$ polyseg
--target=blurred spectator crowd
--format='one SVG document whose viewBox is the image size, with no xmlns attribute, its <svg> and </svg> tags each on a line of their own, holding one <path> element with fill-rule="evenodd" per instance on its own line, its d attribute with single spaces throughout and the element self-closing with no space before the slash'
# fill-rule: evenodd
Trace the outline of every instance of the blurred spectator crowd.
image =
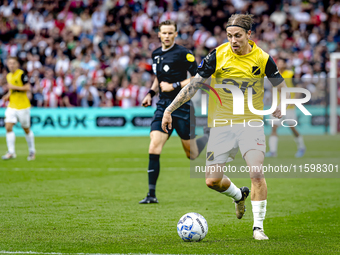
<svg viewBox="0 0 340 255">
<path fill-rule="evenodd" d="M 120 106 L 125 108 L 139 105 L 151 86 L 153 80 L 151 52 L 161 46 L 157 34 L 159 22 L 169 19 L 177 21 L 179 34 L 175 42 L 192 50 L 198 63 L 215 47 L 227 41 L 225 26 L 229 17 L 235 13 L 250 13 L 255 15 L 252 38 L 256 43 L 276 60 L 280 57 L 287 59 L 287 67 L 294 71 L 299 86 L 308 88 L 312 93 L 311 104 L 323 104 L 325 96 L 325 78 L 329 75 L 330 62 L 329 53 L 340 50 L 340 1 L 330 0 L 319 1 L 315 0 L 303 1 L 299 0 L 267 1 L 227 0 L 222 1 L 178 0 L 104 0 L 100 1 L 90 0 L 0 0 L 0 98 L 7 92 L 6 76 L 7 72 L 6 61 L 7 56 L 17 56 L 23 69 L 27 71 L 32 89 L 30 94 L 32 105 L 42 107 L 105 107 Z M 0 107 L 6 105 L 0 99 Z"/>
</svg>

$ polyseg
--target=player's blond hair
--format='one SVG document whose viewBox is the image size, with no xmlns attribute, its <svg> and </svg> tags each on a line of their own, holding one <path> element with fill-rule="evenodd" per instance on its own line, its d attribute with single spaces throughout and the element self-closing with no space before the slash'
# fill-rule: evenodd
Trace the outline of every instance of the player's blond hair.
<svg viewBox="0 0 340 255">
<path fill-rule="evenodd" d="M 228 20 L 226 28 L 234 26 L 240 27 L 244 29 L 246 33 L 250 30 L 252 29 L 252 24 L 254 23 L 253 16 L 255 15 L 249 14 L 233 14 Z"/>
<path fill-rule="evenodd" d="M 14 60 L 18 63 L 19 63 L 19 59 L 18 58 L 13 56 L 9 56 L 7 59 L 7 61 L 10 60 Z"/>
</svg>

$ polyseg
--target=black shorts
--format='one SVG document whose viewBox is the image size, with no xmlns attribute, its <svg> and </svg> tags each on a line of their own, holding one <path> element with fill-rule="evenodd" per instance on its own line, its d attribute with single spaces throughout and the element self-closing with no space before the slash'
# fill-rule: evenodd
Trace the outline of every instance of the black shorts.
<svg viewBox="0 0 340 255">
<path fill-rule="evenodd" d="M 175 129 L 181 139 L 186 140 L 193 139 L 196 137 L 195 133 L 196 121 L 194 113 L 194 108 L 188 105 L 184 105 L 172 113 L 172 129 L 167 131 L 170 137 L 174 129 Z M 166 102 L 158 102 L 156 111 L 155 111 L 153 119 L 151 125 L 151 131 L 157 130 L 165 133 L 162 129 L 161 125 L 162 123 L 163 114 L 167 106 L 168 106 Z"/>
</svg>

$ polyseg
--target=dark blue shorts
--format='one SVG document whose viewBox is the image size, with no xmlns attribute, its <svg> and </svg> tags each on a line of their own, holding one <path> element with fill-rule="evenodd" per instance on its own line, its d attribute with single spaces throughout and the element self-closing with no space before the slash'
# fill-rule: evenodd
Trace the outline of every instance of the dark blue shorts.
<svg viewBox="0 0 340 255">
<path fill-rule="evenodd" d="M 170 137 L 171 135 L 174 129 L 175 129 L 181 139 L 185 140 L 194 139 L 195 137 L 195 133 L 196 121 L 194 113 L 194 108 L 188 105 L 184 105 L 172 113 L 172 129 L 167 131 Z M 151 125 L 151 131 L 157 130 L 165 133 L 162 129 L 161 125 L 162 123 L 163 114 L 165 110 L 168 105 L 166 102 L 158 102 L 156 111 L 155 111 L 153 119 Z"/>
</svg>

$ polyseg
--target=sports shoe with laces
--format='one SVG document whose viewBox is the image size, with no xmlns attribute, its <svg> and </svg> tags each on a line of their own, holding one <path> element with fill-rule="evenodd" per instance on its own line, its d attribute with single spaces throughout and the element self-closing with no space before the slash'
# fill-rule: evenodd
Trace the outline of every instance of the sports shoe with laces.
<svg viewBox="0 0 340 255">
<path fill-rule="evenodd" d="M 235 201 L 234 199 L 236 215 L 238 219 L 241 219 L 243 216 L 246 210 L 245 207 L 245 201 L 248 196 L 249 196 L 249 192 L 250 192 L 248 187 L 244 187 L 240 188 L 242 196 L 242 197 L 239 201 Z"/>
<path fill-rule="evenodd" d="M 146 197 L 138 203 L 141 204 L 147 204 L 154 203 L 158 203 L 158 201 L 156 197 L 154 197 L 150 196 L 149 192 Z"/>
<path fill-rule="evenodd" d="M 265 235 L 263 229 L 262 229 L 258 227 L 254 227 L 253 232 L 253 238 L 256 240 L 267 240 L 269 239 L 268 236 Z"/>
<path fill-rule="evenodd" d="M 14 152 L 13 154 L 8 152 L 6 154 L 2 156 L 3 161 L 4 160 L 15 159 L 16 158 L 16 154 Z"/>
</svg>

